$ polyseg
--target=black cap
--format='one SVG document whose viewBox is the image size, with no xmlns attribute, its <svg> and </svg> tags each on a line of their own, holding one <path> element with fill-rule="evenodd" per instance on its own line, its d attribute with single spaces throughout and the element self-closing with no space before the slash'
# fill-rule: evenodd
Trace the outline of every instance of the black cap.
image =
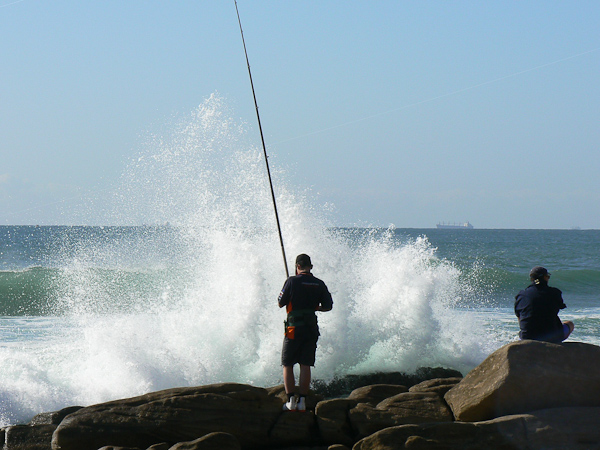
<svg viewBox="0 0 600 450">
<path fill-rule="evenodd" d="M 297 256 L 296 261 L 296 265 L 298 265 L 301 267 L 311 267 L 312 265 L 311 260 L 309 256 L 305 254 L 301 254 Z"/>
<path fill-rule="evenodd" d="M 547 275 L 550 275 L 547 270 L 547 269 L 541 266 L 537 266 L 533 268 L 532 268 L 530 272 L 530 278 L 533 280 L 541 279 L 543 277 Z"/>
</svg>

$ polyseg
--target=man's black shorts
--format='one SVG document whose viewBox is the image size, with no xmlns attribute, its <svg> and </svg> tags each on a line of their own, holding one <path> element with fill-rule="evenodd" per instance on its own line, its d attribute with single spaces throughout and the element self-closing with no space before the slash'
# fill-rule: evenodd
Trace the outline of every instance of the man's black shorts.
<svg viewBox="0 0 600 450">
<path fill-rule="evenodd" d="M 282 352 L 282 366 L 293 366 L 294 364 L 298 364 L 310 366 L 314 367 L 318 336 L 307 336 L 303 338 L 289 339 L 288 337 L 284 337 Z"/>
</svg>

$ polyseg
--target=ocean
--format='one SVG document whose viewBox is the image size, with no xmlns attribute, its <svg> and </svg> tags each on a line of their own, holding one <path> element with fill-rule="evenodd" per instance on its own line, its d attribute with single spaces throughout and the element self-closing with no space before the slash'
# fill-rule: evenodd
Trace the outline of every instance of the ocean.
<svg viewBox="0 0 600 450">
<path fill-rule="evenodd" d="M 128 165 L 113 195 L 108 226 L 0 226 L 0 426 L 28 422 L 35 414 L 77 405 L 83 406 L 172 387 L 236 381 L 266 387 L 282 383 L 280 360 L 285 312 L 277 307 L 277 297 L 286 277 L 261 150 L 248 143 L 247 131 L 229 115 L 219 98 L 213 96 L 166 134 L 149 139 Z M 411 372 L 420 367 L 446 367 L 467 373 L 493 351 L 517 339 L 518 325 L 512 309 L 515 293 L 527 286 L 529 269 L 542 264 L 552 273 L 550 284 L 561 289 L 567 306 L 560 317 L 574 321 L 576 328 L 570 340 L 600 345 L 600 308 L 596 299 L 600 288 L 600 230 L 453 230 L 362 227 L 336 228 L 329 205 L 318 206 L 309 194 L 294 187 L 283 169 L 273 171 L 288 266 L 300 252 L 312 256 L 314 274 L 325 281 L 334 297 L 333 311 L 319 314 L 321 333 L 313 378 L 326 381 L 342 375 L 392 371 Z M 80 215 L 93 210 L 87 204 L 78 206 Z"/>
<path fill-rule="evenodd" d="M 277 240 L 268 245 L 262 232 L 246 230 L 202 230 L 194 241 L 190 230 L 169 226 L 112 227 L 2 226 L 0 232 L 0 415 L 2 426 L 28 421 L 34 414 L 73 405 L 87 405 L 166 388 L 230 381 L 269 386 L 281 383 L 280 351 L 285 313 L 275 303 L 285 277 Z M 528 284 L 528 270 L 541 263 L 552 272 L 551 285 L 561 288 L 567 307 L 560 316 L 577 324 L 571 340 L 600 345 L 600 307 L 596 299 L 600 286 L 600 265 L 595 250 L 600 246 L 600 230 L 470 230 L 327 228 L 315 233 L 321 241 L 308 242 L 306 251 L 312 255 L 315 274 L 327 282 L 334 298 L 334 311 L 318 314 L 322 330 L 314 376 L 323 380 L 346 374 L 391 371 L 411 372 L 420 367 L 448 367 L 466 373 L 497 348 L 517 339 L 518 326 L 512 310 L 514 295 Z"/>
</svg>

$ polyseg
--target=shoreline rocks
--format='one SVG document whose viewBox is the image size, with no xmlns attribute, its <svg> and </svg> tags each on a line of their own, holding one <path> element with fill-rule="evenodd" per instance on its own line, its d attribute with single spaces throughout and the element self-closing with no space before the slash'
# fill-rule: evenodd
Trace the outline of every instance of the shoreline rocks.
<svg viewBox="0 0 600 450">
<path fill-rule="evenodd" d="M 429 379 L 414 379 L 407 385 L 386 381 L 411 378 L 404 374 L 373 374 L 363 378 L 382 382 L 356 387 L 356 379 L 337 380 L 337 386 L 354 387 L 342 397 L 330 398 L 330 391 L 317 389 L 308 396 L 308 412 L 282 412 L 285 395 L 283 386 L 264 388 L 234 383 L 170 389 L 86 407 L 71 407 L 57 412 L 40 414 L 27 425 L 13 425 L 0 430 L 0 442 L 4 442 L 3 450 L 251 450 L 266 449 L 311 450 L 482 449 L 600 449 L 600 347 L 579 343 L 552 344 L 521 340 L 499 349 L 463 378 L 446 369 L 427 369 L 422 372 L 448 375 Z"/>
</svg>

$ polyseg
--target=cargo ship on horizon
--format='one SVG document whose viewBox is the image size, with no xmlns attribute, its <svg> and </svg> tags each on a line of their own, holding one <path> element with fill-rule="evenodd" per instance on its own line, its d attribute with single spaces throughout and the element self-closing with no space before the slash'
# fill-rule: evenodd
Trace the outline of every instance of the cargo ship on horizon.
<svg viewBox="0 0 600 450">
<path fill-rule="evenodd" d="M 472 224 L 471 223 L 467 221 L 468 222 L 458 223 L 447 223 L 441 222 L 436 225 L 436 228 L 441 229 L 472 229 L 474 228 Z"/>
</svg>

